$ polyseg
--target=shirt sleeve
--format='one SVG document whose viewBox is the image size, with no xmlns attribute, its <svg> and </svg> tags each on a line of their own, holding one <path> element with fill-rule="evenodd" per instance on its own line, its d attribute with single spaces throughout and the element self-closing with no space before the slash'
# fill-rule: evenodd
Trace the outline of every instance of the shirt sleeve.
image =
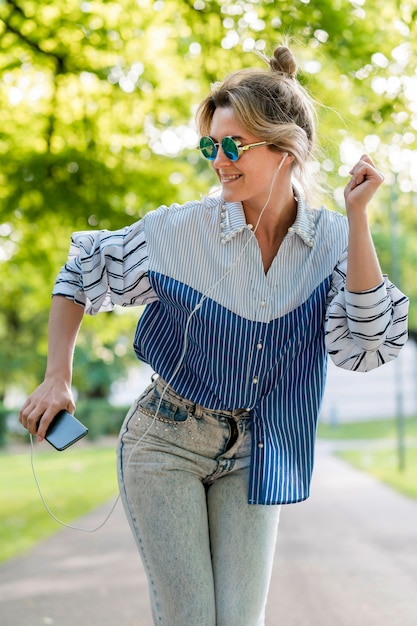
<svg viewBox="0 0 417 626">
<path fill-rule="evenodd" d="M 147 304 L 158 299 L 148 280 L 148 259 L 143 220 L 117 231 L 87 231 L 73 233 L 67 262 L 58 274 L 52 294 L 63 296 L 85 307 L 85 313 L 91 315 L 112 310 L 117 304 L 126 307 Z"/>
<path fill-rule="evenodd" d="M 345 288 L 347 261 L 347 252 L 346 250 L 333 273 L 332 281 L 328 296 L 328 302 L 325 323 L 325 338 L 327 351 L 335 364 L 345 369 L 363 372 L 369 371 L 396 358 L 407 340 L 408 334 L 407 324 L 409 299 L 384 276 L 384 280 L 374 288 L 363 292 L 350 292 Z"/>
</svg>

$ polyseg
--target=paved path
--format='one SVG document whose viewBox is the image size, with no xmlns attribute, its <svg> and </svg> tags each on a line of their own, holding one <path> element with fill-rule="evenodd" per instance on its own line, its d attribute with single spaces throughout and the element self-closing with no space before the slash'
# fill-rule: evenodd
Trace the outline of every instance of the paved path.
<svg viewBox="0 0 417 626">
<path fill-rule="evenodd" d="M 307 502 L 283 508 L 277 551 L 266 620 L 266 626 L 417 626 L 417 503 L 400 496 L 328 454 L 327 447 L 319 443 L 312 496 Z M 148 603 L 145 577 L 120 504 L 109 521 L 98 533 L 89 534 L 65 529 L 38 545 L 28 556 L 12 560 L 0 567 L 0 625 L 8 626 L 152 626 Z M 77 523 L 92 528 L 101 521 L 108 509 L 106 505 Z"/>
</svg>

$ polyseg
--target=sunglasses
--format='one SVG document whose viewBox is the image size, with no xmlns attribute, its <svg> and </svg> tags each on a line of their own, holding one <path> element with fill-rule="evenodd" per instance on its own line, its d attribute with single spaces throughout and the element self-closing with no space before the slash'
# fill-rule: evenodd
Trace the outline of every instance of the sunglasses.
<svg viewBox="0 0 417 626">
<path fill-rule="evenodd" d="M 241 153 L 252 148 L 271 144 L 265 141 L 249 144 L 242 146 L 238 140 L 230 136 L 223 137 L 220 143 L 216 143 L 210 136 L 203 136 L 200 140 L 199 149 L 201 153 L 207 160 L 212 161 L 217 157 L 218 149 L 220 145 L 226 157 L 233 162 L 237 161 L 241 155 Z"/>
</svg>

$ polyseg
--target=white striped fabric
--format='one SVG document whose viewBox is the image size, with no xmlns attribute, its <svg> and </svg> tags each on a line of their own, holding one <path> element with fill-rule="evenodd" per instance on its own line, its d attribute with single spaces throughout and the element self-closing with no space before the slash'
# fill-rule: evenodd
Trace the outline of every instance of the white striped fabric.
<svg viewBox="0 0 417 626">
<path fill-rule="evenodd" d="M 212 409 L 249 408 L 253 417 L 253 443 L 248 502 L 266 504 L 297 502 L 308 497 L 313 463 L 316 425 L 324 388 L 328 351 L 339 366 L 358 371 L 366 371 L 395 358 L 407 338 L 407 298 L 386 280 L 374 289 L 364 293 L 354 294 L 345 291 L 347 230 L 347 219 L 326 209 L 312 210 L 300 198 L 297 217 L 266 276 L 255 235 L 246 224 L 241 203 L 224 203 L 220 197 L 204 201 L 159 208 L 131 226 L 115 232 L 75 233 L 68 261 L 59 274 L 54 291 L 83 305 L 92 314 L 120 305 L 148 304 L 138 324 L 134 344 L 138 358 L 148 363 L 182 395 L 191 401 Z"/>
</svg>

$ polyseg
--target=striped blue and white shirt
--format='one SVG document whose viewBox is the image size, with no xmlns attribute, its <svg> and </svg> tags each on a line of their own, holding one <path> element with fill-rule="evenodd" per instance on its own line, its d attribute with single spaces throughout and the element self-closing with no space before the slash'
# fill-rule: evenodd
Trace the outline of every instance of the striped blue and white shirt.
<svg viewBox="0 0 417 626">
<path fill-rule="evenodd" d="M 163 206 L 122 230 L 74 233 L 67 263 L 58 276 L 53 294 L 67 297 L 84 306 L 87 313 L 94 314 L 120 306 L 147 305 L 138 323 L 134 343 L 137 357 L 147 363 L 180 394 L 190 401 L 214 410 L 250 409 L 253 421 L 253 435 L 249 497 L 249 503 L 270 504 L 297 502 L 308 497 L 312 471 L 317 420 L 324 388 L 328 352 L 337 365 L 352 370 L 367 371 L 395 358 L 407 339 L 408 299 L 386 279 L 373 290 L 352 294 L 345 289 L 348 228 L 346 218 L 336 212 L 308 207 L 302 198 L 298 200 L 297 218 L 285 237 L 269 270 L 265 273 L 256 237 L 247 224 L 241 203 L 225 203 L 219 196 L 181 205 Z"/>
</svg>

